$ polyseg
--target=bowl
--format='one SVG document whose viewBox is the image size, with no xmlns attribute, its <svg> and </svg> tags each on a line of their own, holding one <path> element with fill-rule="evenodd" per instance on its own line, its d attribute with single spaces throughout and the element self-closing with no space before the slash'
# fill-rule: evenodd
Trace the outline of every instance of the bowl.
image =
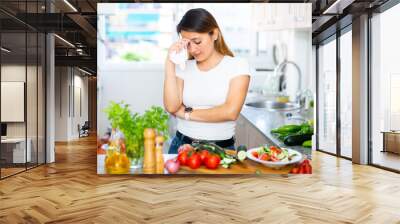
<svg viewBox="0 0 400 224">
<path fill-rule="evenodd" d="M 299 152 L 295 150 L 287 148 L 282 148 L 280 149 L 285 149 L 288 151 L 289 155 L 295 154 L 290 161 L 284 161 L 286 162 L 280 161 L 275 162 L 271 161 L 267 161 L 261 160 L 257 158 L 252 155 L 252 152 L 257 151 L 263 147 L 256 147 L 258 148 L 254 148 L 247 150 L 247 158 L 251 160 L 262 164 L 268 167 L 276 169 L 282 168 L 282 167 L 293 164 L 298 163 L 303 159 L 303 155 Z"/>
</svg>

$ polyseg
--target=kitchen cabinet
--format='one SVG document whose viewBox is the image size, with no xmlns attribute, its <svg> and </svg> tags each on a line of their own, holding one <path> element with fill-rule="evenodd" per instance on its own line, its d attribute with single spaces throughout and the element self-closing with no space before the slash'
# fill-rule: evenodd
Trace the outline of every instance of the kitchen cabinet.
<svg viewBox="0 0 400 224">
<path fill-rule="evenodd" d="M 253 148 L 261 145 L 268 144 L 276 145 L 270 140 L 262 133 L 255 127 L 245 118 L 241 115 L 240 115 L 237 121 L 235 139 L 236 139 L 235 143 L 235 147 L 237 147 L 240 145 L 246 145 L 248 149 L 249 148 Z"/>
<path fill-rule="evenodd" d="M 279 30 L 290 29 L 311 29 L 311 22 L 310 24 L 312 14 L 311 11 L 311 4 L 261 4 L 256 6 L 252 10 L 252 18 L 254 29 L 257 31 Z M 280 15 L 287 15 L 285 16 L 278 16 Z"/>
</svg>

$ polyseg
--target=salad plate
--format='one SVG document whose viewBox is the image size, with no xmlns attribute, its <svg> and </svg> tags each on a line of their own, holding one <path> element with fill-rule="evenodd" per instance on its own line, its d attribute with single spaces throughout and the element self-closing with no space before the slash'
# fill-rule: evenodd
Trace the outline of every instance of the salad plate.
<svg viewBox="0 0 400 224">
<path fill-rule="evenodd" d="M 276 168 L 278 169 L 287 165 L 298 163 L 303 159 L 303 155 L 299 152 L 295 150 L 287 148 L 281 148 L 274 146 L 263 146 L 254 148 L 247 150 L 247 158 L 271 168 Z"/>
</svg>

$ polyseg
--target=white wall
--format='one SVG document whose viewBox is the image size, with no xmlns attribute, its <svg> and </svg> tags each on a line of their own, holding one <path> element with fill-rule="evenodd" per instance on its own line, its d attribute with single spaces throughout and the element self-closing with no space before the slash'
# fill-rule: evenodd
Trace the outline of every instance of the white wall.
<svg viewBox="0 0 400 224">
<path fill-rule="evenodd" d="M 97 122 L 98 126 L 98 134 L 103 135 L 109 125 L 109 123 L 103 109 L 106 108 L 111 100 L 118 102 L 123 101 L 129 105 L 132 112 L 142 113 L 147 109 L 153 105 L 159 106 L 163 106 L 163 90 L 164 74 L 161 66 L 150 68 L 146 68 L 140 69 L 132 67 L 119 68 L 98 69 L 98 120 Z"/>
<path fill-rule="evenodd" d="M 69 67 L 56 67 L 55 71 L 56 75 L 55 87 L 55 116 L 56 124 L 55 141 L 68 141 L 78 138 L 78 124 L 83 125 L 88 119 L 88 78 L 81 72 L 75 68 Z M 81 105 L 82 114 L 79 113 L 79 107 L 76 105 Z M 79 100 L 79 96 L 79 88 L 81 96 Z M 78 103 L 80 99 L 82 103 Z"/>
</svg>

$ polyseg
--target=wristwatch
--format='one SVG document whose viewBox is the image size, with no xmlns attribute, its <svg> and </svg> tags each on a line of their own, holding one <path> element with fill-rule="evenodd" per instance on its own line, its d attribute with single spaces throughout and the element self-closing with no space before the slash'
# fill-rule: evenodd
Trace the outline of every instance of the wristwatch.
<svg viewBox="0 0 400 224">
<path fill-rule="evenodd" d="M 190 114 L 193 110 L 194 109 L 190 107 L 186 107 L 185 105 L 184 116 L 185 120 L 190 120 Z"/>
</svg>

